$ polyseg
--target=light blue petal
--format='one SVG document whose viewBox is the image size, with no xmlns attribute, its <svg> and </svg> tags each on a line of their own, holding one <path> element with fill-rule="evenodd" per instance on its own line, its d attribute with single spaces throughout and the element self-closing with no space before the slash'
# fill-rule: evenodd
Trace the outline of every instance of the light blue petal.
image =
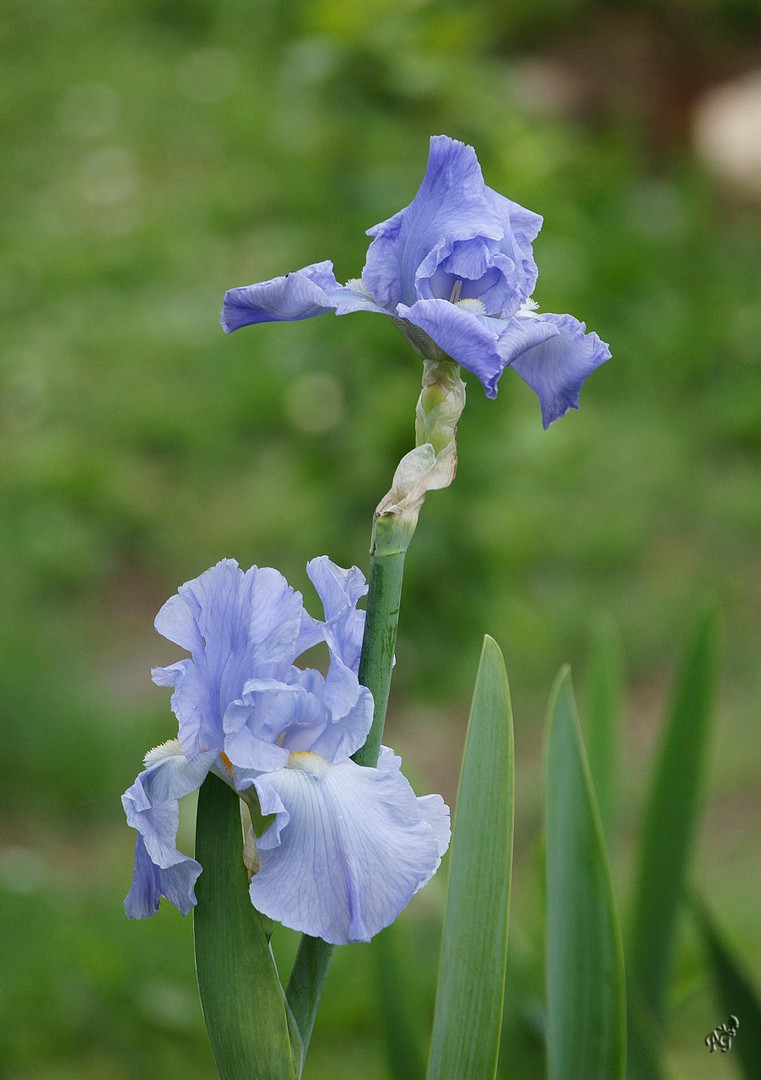
<svg viewBox="0 0 761 1080">
<path fill-rule="evenodd" d="M 399 305 L 399 315 L 424 331 L 444 353 L 478 377 L 488 397 L 496 397 L 498 380 L 513 355 L 539 343 L 557 332 L 554 327 L 537 319 L 505 320 L 491 318 L 477 314 L 444 300 L 422 300 L 409 308 Z"/>
<path fill-rule="evenodd" d="M 325 617 L 324 637 L 331 651 L 348 667 L 356 673 L 358 669 L 365 624 L 365 612 L 356 610 L 357 601 L 368 592 L 368 585 L 362 572 L 355 566 L 347 570 L 336 565 L 326 555 L 312 560 L 307 565 L 307 573 L 322 601 Z"/>
<path fill-rule="evenodd" d="M 387 315 L 388 311 L 376 302 L 372 296 L 365 291 L 352 287 L 350 283 L 339 289 L 333 298 L 336 303 L 336 315 L 342 315 L 359 311 L 371 311 Z"/>
<path fill-rule="evenodd" d="M 368 940 L 395 919 L 414 893 L 428 881 L 440 863 L 439 838 L 428 818 L 435 815 L 421 808 L 410 786 L 398 769 L 397 758 L 380 770 L 361 767 L 349 760 L 332 766 L 316 757 L 309 770 L 290 767 L 256 780 L 263 812 L 282 804 L 281 819 L 257 841 L 261 867 L 251 880 L 251 900 L 258 910 L 289 927 L 336 944 Z"/>
<path fill-rule="evenodd" d="M 183 856 L 180 861 L 167 868 L 160 868 L 153 863 L 145 847 L 142 837 L 138 835 L 136 844 L 134 870 L 132 886 L 124 902 L 125 913 L 131 918 L 145 918 L 154 915 L 159 909 L 161 896 L 165 897 L 180 910 L 183 915 L 187 915 L 196 903 L 194 885 L 203 868 L 193 859 Z"/>
<path fill-rule="evenodd" d="M 418 807 L 423 818 L 432 829 L 435 837 L 439 857 L 443 856 L 448 848 L 451 838 L 450 810 L 441 796 L 437 794 L 431 794 L 417 798 Z M 377 766 L 378 771 L 385 773 L 393 773 L 401 769 L 401 758 L 390 748 L 386 746 L 381 746 Z"/>
<path fill-rule="evenodd" d="M 289 752 L 294 749 L 308 749 L 324 728 L 327 718 L 324 702 L 324 679 L 318 672 L 293 670 L 293 681 L 288 683 L 271 679 L 253 679 L 246 682 L 242 699 L 228 707 L 225 714 L 225 752 L 236 767 L 267 772 L 283 767 L 287 761 Z M 296 746 L 287 745 L 291 736 L 302 740 L 302 745 Z M 301 685 L 306 680 L 309 686 Z"/>
<path fill-rule="evenodd" d="M 273 680 L 251 680 L 245 685 L 243 699 L 229 707 L 225 716 L 225 752 L 235 766 L 266 772 L 283 767 L 290 752 L 315 752 L 331 761 L 342 760 L 354 753 L 365 741 L 372 722 L 373 700 L 369 690 L 359 684 L 357 676 L 334 656 L 326 679 L 314 669 L 291 669 L 291 682 L 284 683 Z"/>
<path fill-rule="evenodd" d="M 511 360 L 511 365 L 539 396 L 544 429 L 571 409 L 579 407 L 579 392 L 587 376 L 611 356 L 608 346 L 594 333 L 585 334 L 585 325 L 569 315 L 545 314 L 511 320 L 516 323 L 536 322 L 553 328 L 554 334 L 546 340 L 523 350 Z"/>
<path fill-rule="evenodd" d="M 235 561 L 227 559 L 181 587 L 178 595 L 166 603 L 157 616 L 155 625 L 160 633 L 192 650 L 193 658 L 154 672 L 155 681 L 176 686 L 171 705 L 179 721 L 179 738 L 184 752 L 189 757 L 208 749 L 223 749 L 223 717 L 228 704 L 240 699 L 245 682 L 255 676 L 279 676 L 289 669 L 299 650 L 298 641 L 304 612 L 300 594 L 294 591 L 279 572 L 271 568 L 252 567 L 244 573 Z"/>
<path fill-rule="evenodd" d="M 331 261 L 322 261 L 286 275 L 244 287 L 230 289 L 225 294 L 221 318 L 222 328 L 229 333 L 246 325 L 274 321 L 292 321 L 313 317 L 335 309 L 336 304 L 331 295 L 341 288 L 335 278 Z"/>
<path fill-rule="evenodd" d="M 213 751 L 189 760 L 182 754 L 164 757 L 140 773 L 133 784 L 122 797 L 122 802 L 129 825 L 137 830 L 143 838 L 148 855 L 158 867 L 167 868 L 186 858 L 176 848 L 176 836 L 179 818 L 178 800 L 199 788 L 217 756 Z"/>
</svg>

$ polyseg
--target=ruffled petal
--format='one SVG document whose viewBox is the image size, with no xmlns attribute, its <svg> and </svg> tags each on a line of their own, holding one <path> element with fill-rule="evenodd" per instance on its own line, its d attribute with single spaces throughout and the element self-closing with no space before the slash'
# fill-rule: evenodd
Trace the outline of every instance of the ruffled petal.
<svg viewBox="0 0 761 1080">
<path fill-rule="evenodd" d="M 539 395 L 544 429 L 572 408 L 579 408 L 579 392 L 587 376 L 611 356 L 608 346 L 593 332 L 585 333 L 585 325 L 569 315 L 542 314 L 525 317 L 517 317 L 510 322 L 521 324 L 521 330 L 527 329 L 524 324 L 535 323 L 552 328 L 553 334 L 535 345 L 520 349 L 510 361 L 511 365 L 524 380 Z"/>
<path fill-rule="evenodd" d="M 301 767 L 290 767 L 255 780 L 264 814 L 281 805 L 280 818 L 257 843 L 261 867 L 250 883 L 251 900 L 258 910 L 289 927 L 336 944 L 367 940 L 394 920 L 417 890 L 429 880 L 440 863 L 440 845 L 428 809 L 422 811 L 416 796 L 398 768 L 397 757 L 380 769 L 362 768 L 350 760 L 332 766 L 316 755 L 302 755 Z"/>
<path fill-rule="evenodd" d="M 336 565 L 326 555 L 312 560 L 307 564 L 307 573 L 323 604 L 325 619 L 323 634 L 331 651 L 348 667 L 356 673 L 358 669 L 365 624 L 365 612 L 357 610 L 356 605 L 359 599 L 367 593 L 368 587 L 364 574 L 355 566 L 347 570 Z"/>
<path fill-rule="evenodd" d="M 188 758 L 207 749 L 222 750 L 224 737 L 222 720 L 227 705 L 240 699 L 245 681 L 257 675 L 264 677 L 280 676 L 289 669 L 299 650 L 298 642 L 304 611 L 300 594 L 294 591 L 279 572 L 271 568 L 252 567 L 244 573 L 235 560 L 227 559 L 181 587 L 178 594 L 163 606 L 155 621 L 158 632 L 192 650 L 192 658 L 153 672 L 154 681 L 175 686 L 172 707 L 179 721 L 179 739 Z"/>
<path fill-rule="evenodd" d="M 164 895 L 186 915 L 195 903 L 194 884 L 201 871 L 200 864 L 176 849 L 176 836 L 179 820 L 178 799 L 198 789 L 218 756 L 212 752 L 188 761 L 179 749 L 179 744 L 166 744 L 166 753 L 141 773 L 122 798 L 128 824 L 138 831 L 132 887 L 125 901 L 125 912 L 132 918 L 148 917 L 158 911 L 160 898 Z"/>
<path fill-rule="evenodd" d="M 422 300 L 410 307 L 399 305 L 398 314 L 425 332 L 445 354 L 477 376 L 483 385 L 488 398 L 496 397 L 498 380 L 513 354 L 531 347 L 557 332 L 555 328 L 534 318 L 506 320 L 492 318 L 469 311 L 465 307 L 442 300 Z"/>
<path fill-rule="evenodd" d="M 412 203 L 389 219 L 367 230 L 374 239 L 368 251 L 361 282 L 378 304 L 390 311 L 399 303 L 413 304 L 416 299 L 415 278 L 417 269 L 429 253 L 440 244 L 443 238 L 453 241 L 480 236 L 498 239 L 503 231 L 500 217 L 485 194 L 482 172 L 473 148 L 444 136 L 433 136 L 430 141 L 429 157 L 423 182 Z"/>
<path fill-rule="evenodd" d="M 431 282 L 441 262 L 445 274 L 465 271 L 465 276 L 482 275 L 494 267 L 502 278 L 498 288 L 495 275 L 478 290 L 465 293 L 472 296 L 495 289 L 487 298 L 489 314 L 512 313 L 529 294 L 537 276 L 530 245 L 543 219 L 486 187 L 474 148 L 444 136 L 434 136 L 431 140 L 425 179 L 411 204 L 391 218 L 367 231 L 373 237 L 361 283 L 377 304 L 392 313 L 400 302 L 410 307 L 418 298 L 450 298 L 447 284 L 438 283 L 447 294 L 432 289 Z M 487 250 L 491 258 L 483 260 Z"/>
<path fill-rule="evenodd" d="M 176 848 L 176 836 L 179 818 L 178 800 L 199 788 L 217 757 L 212 751 L 189 760 L 179 751 L 157 761 L 140 773 L 133 784 L 121 798 L 128 824 L 139 832 L 143 838 L 148 855 L 157 866 L 166 868 L 186 858 Z"/>
<path fill-rule="evenodd" d="M 131 918 L 146 918 L 156 914 L 159 909 L 161 896 L 165 897 L 180 910 L 183 915 L 187 915 L 196 903 L 194 885 L 203 868 L 193 859 L 183 855 L 180 861 L 166 868 L 157 867 L 148 854 L 142 836 L 137 836 L 132 886 L 124 902 L 125 913 Z"/>
<path fill-rule="evenodd" d="M 221 318 L 222 328 L 229 333 L 246 325 L 274 321 L 292 321 L 313 317 L 335 309 L 336 303 L 333 293 L 341 288 L 334 277 L 332 261 L 322 261 L 286 275 L 244 287 L 232 288 L 225 293 Z"/>
</svg>

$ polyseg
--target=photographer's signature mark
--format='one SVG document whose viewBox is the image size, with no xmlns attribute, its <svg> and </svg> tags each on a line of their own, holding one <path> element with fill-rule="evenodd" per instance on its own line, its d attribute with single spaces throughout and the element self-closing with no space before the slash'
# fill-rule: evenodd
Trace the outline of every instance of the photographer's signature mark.
<svg viewBox="0 0 761 1080">
<path fill-rule="evenodd" d="M 715 1029 L 704 1040 L 712 1053 L 718 1048 L 723 1052 L 728 1051 L 739 1027 L 739 1019 L 733 1015 L 730 1015 L 729 1020 Z"/>
</svg>

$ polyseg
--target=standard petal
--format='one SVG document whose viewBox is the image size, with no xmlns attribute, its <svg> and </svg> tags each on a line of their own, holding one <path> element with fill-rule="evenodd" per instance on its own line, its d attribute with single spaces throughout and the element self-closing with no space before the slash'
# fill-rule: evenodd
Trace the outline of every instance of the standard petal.
<svg viewBox="0 0 761 1080">
<path fill-rule="evenodd" d="M 134 870 L 132 886 L 124 902 L 125 912 L 129 918 L 145 918 L 154 915 L 159 909 L 161 896 L 165 897 L 181 911 L 186 916 L 196 903 L 194 885 L 203 868 L 194 859 L 183 856 L 180 861 L 167 868 L 158 867 L 151 859 L 147 851 L 142 837 L 138 835 L 136 844 Z"/>
<path fill-rule="evenodd" d="M 245 682 L 255 676 L 278 676 L 288 670 L 299 651 L 298 641 L 304 612 L 300 594 L 294 591 L 279 572 L 271 568 L 252 567 L 244 573 L 235 560 L 227 559 L 181 587 L 178 594 L 161 609 L 154 623 L 159 632 L 185 646 L 192 645 L 193 658 L 154 672 L 154 680 L 176 686 L 171 705 L 179 721 L 179 739 L 187 757 L 209 749 L 222 750 L 224 737 L 222 719 L 228 704 L 240 699 Z"/>
<path fill-rule="evenodd" d="M 222 328 L 229 333 L 246 325 L 274 321 L 292 321 L 313 317 L 335 309 L 336 302 L 332 294 L 341 288 L 335 278 L 332 261 L 322 261 L 286 275 L 244 287 L 230 289 L 225 294 L 221 318 Z"/>
<path fill-rule="evenodd" d="M 469 311 L 465 307 L 442 300 L 422 300 L 409 308 L 399 305 L 399 315 L 424 331 L 446 355 L 478 377 L 488 397 L 496 397 L 498 380 L 513 354 L 538 343 L 557 332 L 554 327 L 541 323 L 538 319 L 508 320 L 495 319 Z"/>
<path fill-rule="evenodd" d="M 442 135 L 431 138 L 429 158 L 424 180 L 412 204 L 367 232 L 374 237 L 362 277 L 363 290 L 391 314 L 399 303 L 410 306 L 420 299 L 449 299 L 455 295 L 481 298 L 489 315 L 512 315 L 530 294 L 537 277 L 531 243 L 542 225 L 543 219 L 485 186 L 474 148 Z"/>
<path fill-rule="evenodd" d="M 374 239 L 368 251 L 361 283 L 379 305 L 392 312 L 398 303 L 412 304 L 416 300 L 415 275 L 424 258 L 444 240 L 455 241 L 479 236 L 499 239 L 504 229 L 500 217 L 487 195 L 480 166 L 473 148 L 444 136 L 433 136 L 430 141 L 429 157 L 424 179 L 412 203 L 394 216 L 367 231 Z"/>
<path fill-rule="evenodd" d="M 356 673 L 358 669 L 365 624 L 365 612 L 356 610 L 357 601 L 368 592 L 368 587 L 364 574 L 355 566 L 347 570 L 336 565 L 326 555 L 312 560 L 307 565 L 307 573 L 322 601 L 325 617 L 324 635 L 330 649 L 348 667 Z"/>
<path fill-rule="evenodd" d="M 579 408 L 579 392 L 587 376 L 611 356 L 608 346 L 594 333 L 585 333 L 585 325 L 569 315 L 542 314 L 516 318 L 510 322 L 522 324 L 537 323 L 553 329 L 553 334 L 544 341 L 522 350 L 510 360 L 511 365 L 539 396 L 544 429 L 572 408 Z"/>
<path fill-rule="evenodd" d="M 440 862 L 439 840 L 396 762 L 382 769 L 362 768 L 350 760 L 331 766 L 319 756 L 294 754 L 300 763 L 256 780 L 263 812 L 282 805 L 281 819 L 257 841 L 261 867 L 251 882 L 251 900 L 258 910 L 287 926 L 335 944 L 368 940 L 395 919 L 414 893 L 431 878 Z"/>
</svg>

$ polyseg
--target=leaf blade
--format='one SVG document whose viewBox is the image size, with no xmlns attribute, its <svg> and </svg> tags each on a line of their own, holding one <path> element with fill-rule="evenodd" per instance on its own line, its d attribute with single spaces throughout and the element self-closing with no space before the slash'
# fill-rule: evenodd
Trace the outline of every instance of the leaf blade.
<svg viewBox="0 0 761 1080">
<path fill-rule="evenodd" d="M 715 617 L 709 613 L 702 617 L 687 651 L 677 679 L 648 795 L 644 817 L 639 867 L 635 878 L 630 948 L 629 976 L 632 998 L 644 1014 L 649 1013 L 648 1025 L 656 1037 L 665 1019 L 667 993 L 678 912 L 683 895 L 685 875 L 699 808 L 699 797 L 710 726 L 717 657 L 717 630 Z M 635 1049 L 633 1064 L 639 1055 Z"/>
<path fill-rule="evenodd" d="M 603 836 L 571 686 L 570 671 L 566 668 L 559 675 L 551 698 L 545 768 L 545 858 L 547 901 L 547 1059 L 549 1080 L 616 1080 L 625 1074 L 625 989 L 621 935 L 613 896 Z"/>
<path fill-rule="evenodd" d="M 194 911 L 194 932 L 197 974 L 203 1012 L 214 1056 L 222 1080 L 295 1080 L 300 1070 L 300 1056 L 294 1024 L 290 1023 L 280 982 L 261 918 L 250 903 L 246 870 L 242 858 L 242 837 L 239 798 L 222 780 L 210 773 L 200 788 L 196 829 L 196 856 L 204 869 L 196 884 L 197 905 Z"/>
<path fill-rule="evenodd" d="M 483 644 L 465 744 L 451 854 L 450 875 L 434 1021 L 427 1080 L 489 1080 L 496 1072 L 501 1032 L 507 946 L 513 834 L 514 762 L 512 715 L 504 659 L 495 641 L 487 635 Z"/>
</svg>

